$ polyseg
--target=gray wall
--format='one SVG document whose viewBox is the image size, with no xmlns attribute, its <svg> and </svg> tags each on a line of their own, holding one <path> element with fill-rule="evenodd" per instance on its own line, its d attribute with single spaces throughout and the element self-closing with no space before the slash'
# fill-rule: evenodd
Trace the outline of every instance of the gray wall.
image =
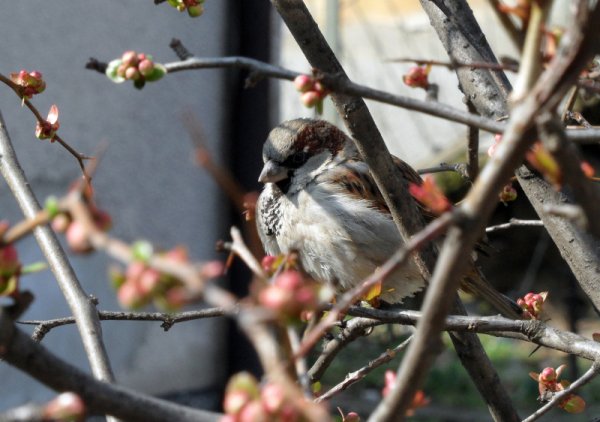
<svg viewBox="0 0 600 422">
<path fill-rule="evenodd" d="M 217 56 L 225 53 L 226 1 L 207 1 L 205 15 L 198 19 L 191 19 L 165 4 L 154 6 L 152 1 L 30 0 L 16 2 L 3 2 L 0 15 L 0 71 L 5 75 L 21 69 L 42 71 L 48 86 L 44 93 L 32 101 L 45 114 L 53 102 L 60 108 L 61 136 L 80 152 L 91 153 L 104 141 L 109 144 L 94 181 L 97 197 L 101 206 L 112 214 L 114 221 L 113 234 L 128 240 L 144 237 L 167 249 L 179 243 L 187 244 L 193 257 L 199 259 L 215 258 L 214 242 L 227 235 L 226 225 L 214 219 L 224 202 L 211 179 L 194 165 L 191 144 L 181 122 L 181 114 L 187 108 L 193 110 L 201 121 L 213 152 L 218 157 L 223 136 L 224 79 L 221 71 L 213 70 L 178 73 L 138 91 L 129 84 L 115 85 L 100 74 L 83 69 L 89 57 L 105 60 L 117 58 L 126 48 L 153 54 L 157 61 L 166 62 L 177 60 L 168 47 L 171 37 L 180 38 L 196 55 Z M 151 393 L 163 393 L 186 389 L 208 389 L 223 380 L 225 368 L 216 362 L 223 358 L 223 321 L 209 320 L 177 325 L 165 334 L 158 323 L 103 322 L 104 336 L 118 381 Z M 76 161 L 57 144 L 37 140 L 34 136 L 34 119 L 7 86 L 0 88 L 0 108 L 22 164 L 41 202 L 48 194 L 63 194 L 71 182 L 80 175 Z M 65 302 L 50 271 L 23 279 L 23 287 L 35 292 L 36 301 L 22 319 L 46 319 L 70 315 Z M 72 263 L 86 291 L 98 297 L 101 309 L 110 310 L 118 309 L 114 293 L 108 286 L 106 274 L 107 260 L 99 254 L 73 258 Z M 29 400 L 42 400 L 54 394 L 5 364 L 0 363 L 0 409 L 5 409 Z M 87 370 L 88 366 L 76 328 L 70 326 L 56 329 L 45 338 L 44 344 L 66 359 Z M 0 180 L 0 219 L 20 220 L 20 213 L 4 182 Z M 32 239 L 17 244 L 24 263 L 42 260 L 41 254 Z"/>
</svg>

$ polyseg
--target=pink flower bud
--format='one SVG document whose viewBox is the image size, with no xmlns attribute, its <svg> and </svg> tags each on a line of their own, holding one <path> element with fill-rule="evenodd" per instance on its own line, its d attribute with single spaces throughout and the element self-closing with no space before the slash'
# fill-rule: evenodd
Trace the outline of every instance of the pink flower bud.
<svg viewBox="0 0 600 422">
<path fill-rule="evenodd" d="M 130 67 L 126 69 L 125 74 L 125 78 L 129 80 L 137 80 L 140 78 L 140 74 L 137 68 L 133 67 Z"/>
<path fill-rule="evenodd" d="M 290 290 L 294 290 L 300 288 L 303 284 L 304 281 L 303 278 L 299 272 L 291 270 L 287 270 L 280 274 L 275 280 L 274 284 L 284 289 Z"/>
<path fill-rule="evenodd" d="M 234 415 L 240 413 L 241 411 L 252 399 L 249 393 L 245 391 L 239 390 L 226 393 L 224 400 L 223 407 L 224 411 L 228 414 Z"/>
<path fill-rule="evenodd" d="M 430 66 L 413 66 L 403 77 L 403 81 L 407 86 L 415 88 L 420 88 L 427 89 L 429 85 L 428 79 L 428 75 L 430 70 Z"/>
<path fill-rule="evenodd" d="M 350 412 L 344 416 L 343 421 L 344 422 L 360 422 L 360 416 L 355 412 Z"/>
<path fill-rule="evenodd" d="M 75 422 L 84 420 L 85 412 L 85 404 L 81 398 L 76 394 L 71 392 L 67 392 L 61 394 L 45 406 L 43 413 L 43 420 L 50 420 L 58 422 L 64 421 L 65 422 Z"/>
<path fill-rule="evenodd" d="M 299 75 L 294 79 L 294 83 L 296 90 L 303 93 L 313 89 L 313 78 L 307 75 Z"/>
<path fill-rule="evenodd" d="M 310 309 L 314 308 L 317 304 L 317 296 L 315 290 L 310 286 L 305 286 L 300 288 L 295 292 L 294 297 L 295 300 L 300 309 Z"/>
<path fill-rule="evenodd" d="M 84 253 L 92 251 L 92 246 L 88 239 L 88 234 L 86 230 L 83 225 L 78 221 L 73 221 L 68 227 L 65 233 L 67 243 L 73 252 L 78 253 Z"/>
<path fill-rule="evenodd" d="M 301 95 L 301 101 L 303 105 L 309 108 L 315 107 L 322 100 L 317 92 L 313 91 L 307 91 Z"/>
<path fill-rule="evenodd" d="M 147 59 L 145 59 L 139 62 L 138 68 L 141 75 L 146 76 L 150 75 L 153 72 L 154 68 L 154 63 Z"/>
<path fill-rule="evenodd" d="M 122 62 L 128 67 L 137 65 L 138 61 L 136 52 L 131 50 L 123 53 L 122 58 Z"/>
<path fill-rule="evenodd" d="M 225 267 L 223 263 L 219 261 L 209 261 L 203 265 L 200 271 L 202 276 L 206 278 L 214 278 L 219 277 L 224 275 Z"/>
<path fill-rule="evenodd" d="M 51 225 L 54 230 L 59 233 L 64 233 L 68 227 L 71 221 L 69 217 L 65 214 L 61 213 L 52 219 L 52 221 Z"/>
<path fill-rule="evenodd" d="M 542 383 L 548 383 L 555 382 L 557 378 L 556 372 L 554 368 L 549 367 L 545 367 L 539 375 L 539 381 Z"/>
<path fill-rule="evenodd" d="M 494 138 L 494 142 L 488 149 L 487 153 L 489 157 L 492 157 L 494 155 L 497 148 L 502 139 L 502 135 L 500 134 L 495 134 Z"/>
<path fill-rule="evenodd" d="M 273 266 L 277 259 L 275 256 L 267 255 L 266 254 L 261 261 L 261 265 L 263 269 L 264 270 L 270 274 L 273 270 Z"/>
<path fill-rule="evenodd" d="M 322 99 L 326 97 L 328 93 L 327 89 L 324 87 L 320 81 L 316 81 L 314 84 L 314 88 L 313 89 L 319 96 Z"/>
<path fill-rule="evenodd" d="M 143 296 L 138 287 L 137 283 L 130 280 L 126 280 L 119 288 L 117 292 L 117 298 L 119 303 L 123 308 L 134 309 L 143 306 L 147 299 Z"/>
<path fill-rule="evenodd" d="M 261 394 L 261 398 L 264 408 L 268 413 L 273 414 L 277 413 L 282 407 L 285 400 L 285 395 L 283 389 L 280 385 L 269 383 L 262 388 Z"/>
<path fill-rule="evenodd" d="M 129 264 L 127 268 L 125 276 L 127 280 L 130 280 L 136 283 L 146 269 L 146 265 L 143 263 L 139 261 L 134 261 Z"/>
<path fill-rule="evenodd" d="M 160 273 L 156 270 L 152 268 L 147 268 L 142 273 L 138 280 L 140 293 L 145 296 L 147 295 L 151 295 L 158 289 L 160 282 Z"/>
<path fill-rule="evenodd" d="M 164 254 L 165 256 L 174 262 L 179 263 L 185 263 L 189 261 L 189 259 L 188 252 L 186 247 L 181 245 L 175 247 Z"/>
<path fill-rule="evenodd" d="M 259 294 L 259 303 L 263 306 L 269 309 L 278 313 L 284 312 L 286 308 L 293 299 L 293 293 L 282 288 L 278 286 L 271 285 L 263 289 Z"/>
<path fill-rule="evenodd" d="M 289 403 L 285 403 L 282 408 L 279 412 L 278 417 L 278 422 L 297 422 L 301 420 L 300 414 L 298 409 Z"/>
<path fill-rule="evenodd" d="M 266 422 L 269 420 L 266 413 L 263 408 L 260 402 L 256 401 L 253 401 L 244 406 L 239 414 L 239 422 Z"/>
<path fill-rule="evenodd" d="M 123 78 L 125 78 L 125 73 L 129 66 L 127 64 L 123 63 L 121 63 L 117 68 L 117 72 L 116 70 L 117 75 Z"/>
<path fill-rule="evenodd" d="M 384 375 L 384 387 L 382 391 L 383 398 L 384 397 L 386 397 L 390 392 L 393 387 L 396 380 L 397 375 L 394 371 L 390 370 L 387 370 Z"/>
</svg>

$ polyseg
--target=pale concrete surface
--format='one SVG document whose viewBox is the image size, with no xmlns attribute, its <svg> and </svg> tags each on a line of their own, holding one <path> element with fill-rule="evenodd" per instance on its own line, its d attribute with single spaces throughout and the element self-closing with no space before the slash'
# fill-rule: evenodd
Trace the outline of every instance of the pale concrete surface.
<svg viewBox="0 0 600 422">
<path fill-rule="evenodd" d="M 426 15 L 421 9 L 418 0 L 362 0 L 352 1 L 340 0 L 340 40 L 341 46 L 340 61 L 353 81 L 374 88 L 419 99 L 425 99 L 425 92 L 420 89 L 412 89 L 403 84 L 402 77 L 413 64 L 407 63 L 389 63 L 390 59 L 403 58 L 447 60 L 446 54 Z M 399 108 L 371 101 L 366 101 L 391 152 L 415 166 L 428 166 L 455 154 L 466 145 L 466 128 L 462 125 Z M 516 51 L 510 43 L 489 5 L 484 1 L 470 2 L 489 42 L 497 55 L 516 57 Z M 461 109 L 465 109 L 454 72 L 437 66 L 430 74 L 430 81 L 439 85 L 439 101 Z M 283 27 L 281 65 L 299 71 L 309 72 L 310 68 L 299 48 L 287 30 Z M 280 88 L 282 93 L 281 100 L 282 120 L 300 116 L 310 116 L 314 113 L 300 105 L 299 96 L 290 83 L 281 83 Z M 322 27 L 325 23 L 323 2 L 319 0 L 307 2 Z M 482 151 L 487 147 L 489 140 L 483 139 Z"/>
<path fill-rule="evenodd" d="M 223 71 L 214 70 L 178 73 L 138 91 L 129 84 L 115 85 L 99 74 L 83 68 L 89 57 L 107 60 L 118 57 L 124 50 L 133 49 L 153 54 L 157 61 L 168 62 L 178 60 L 168 47 L 171 37 L 179 37 L 194 54 L 209 56 L 223 55 L 225 51 L 224 33 L 227 29 L 226 2 L 207 2 L 205 16 L 193 20 L 164 4 L 155 7 L 152 1 L 107 0 L 103 1 L 33 0 L 3 3 L 0 15 L 1 72 L 5 75 L 22 69 L 42 71 L 48 86 L 45 93 L 33 99 L 43 114 L 54 102 L 60 109 L 61 136 L 80 152 L 93 153 L 102 142 L 109 143 L 94 181 L 99 204 L 113 215 L 113 233 L 126 240 L 145 238 L 166 249 L 180 243 L 188 244 L 192 258 L 201 259 L 215 258 L 214 242 L 227 235 L 227 227 L 215 219 L 224 203 L 215 185 L 206 174 L 195 166 L 190 140 L 181 122 L 182 112 L 189 107 L 199 116 L 213 152 L 218 156 L 224 131 L 222 126 L 224 95 Z M 158 323 L 103 323 L 104 336 L 118 381 L 146 392 L 157 394 L 189 389 L 211 389 L 225 378 L 223 320 L 215 319 L 177 325 L 165 334 Z M 40 201 L 50 194 L 61 195 L 80 173 L 76 161 L 57 144 L 39 141 L 34 136 L 35 119 L 6 86 L 0 87 L 0 106 L 21 162 Z M 46 319 L 70 315 L 65 302 L 50 271 L 23 279 L 23 287 L 33 291 L 37 299 L 23 319 Z M 72 263 L 86 291 L 100 299 L 100 309 L 114 310 L 119 308 L 107 279 L 107 260 L 97 253 L 89 257 L 74 257 Z M 49 398 L 52 393 L 16 370 L 0 362 L 0 410 L 28 401 Z M 53 330 L 44 341 L 45 345 L 67 360 L 86 370 L 88 366 L 75 326 Z M 15 222 L 21 215 L 4 182 L 0 181 L 0 217 Z M 43 259 L 34 242 L 27 240 L 18 244 L 22 260 L 27 263 Z"/>
</svg>

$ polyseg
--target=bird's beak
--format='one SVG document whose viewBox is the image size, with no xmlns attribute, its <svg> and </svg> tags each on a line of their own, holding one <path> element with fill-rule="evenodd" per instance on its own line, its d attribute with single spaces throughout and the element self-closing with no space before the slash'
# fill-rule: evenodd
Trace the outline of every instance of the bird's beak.
<svg viewBox="0 0 600 422">
<path fill-rule="evenodd" d="M 288 169 L 279 165 L 275 162 L 269 159 L 265 164 L 259 176 L 258 181 L 261 183 L 275 183 L 288 178 Z"/>
</svg>

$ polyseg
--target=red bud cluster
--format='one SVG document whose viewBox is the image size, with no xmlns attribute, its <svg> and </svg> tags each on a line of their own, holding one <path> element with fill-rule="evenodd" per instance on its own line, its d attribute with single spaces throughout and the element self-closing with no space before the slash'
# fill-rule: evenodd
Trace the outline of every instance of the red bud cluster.
<svg viewBox="0 0 600 422">
<path fill-rule="evenodd" d="M 197 17 L 202 15 L 204 11 L 204 5 L 203 7 L 204 0 L 167 0 L 168 4 L 175 8 L 180 12 L 187 11 L 190 17 Z"/>
<path fill-rule="evenodd" d="M 550 367 L 544 368 L 541 373 L 531 372 L 529 374 L 532 379 L 538 382 L 538 387 L 540 395 L 539 397 L 541 401 L 546 402 L 551 400 L 555 394 L 564 390 L 570 385 L 570 382 L 566 380 L 559 380 L 561 374 L 567 365 L 562 365 L 555 369 Z M 586 403 L 580 396 L 573 394 L 568 394 L 557 406 L 570 413 L 582 413 L 585 409 Z"/>
<path fill-rule="evenodd" d="M 314 77 L 307 75 L 300 75 L 295 78 L 294 84 L 297 90 L 302 93 L 301 98 L 302 104 L 308 108 L 312 108 L 315 107 L 318 113 L 322 113 L 323 105 L 323 101 L 330 92 L 323 86 L 321 82 Z"/>
<path fill-rule="evenodd" d="M 411 183 L 409 185 L 409 193 L 419 202 L 430 210 L 434 215 L 439 215 L 451 209 L 452 208 L 452 204 L 437 185 L 433 176 L 431 175 L 425 175 L 421 184 Z"/>
<path fill-rule="evenodd" d="M 10 76 L 11 81 L 18 86 L 19 96 L 24 99 L 31 99 L 33 95 L 42 93 L 46 89 L 46 84 L 42 77 L 42 74 L 38 71 L 27 72 L 26 70 L 22 70 L 17 73 L 11 73 Z"/>
<path fill-rule="evenodd" d="M 133 81 L 135 87 L 139 89 L 143 88 L 147 82 L 151 82 L 161 79 L 166 73 L 166 69 L 160 63 L 155 63 L 152 56 L 144 53 L 137 53 L 131 50 L 123 53 L 120 59 L 113 60 L 107 65 L 106 74 L 113 82 L 120 83 L 129 80 Z"/>
<path fill-rule="evenodd" d="M 523 314 L 524 318 L 534 319 L 538 319 L 543 309 L 543 305 L 547 297 L 548 292 L 535 293 L 529 292 L 522 298 L 517 299 L 517 304 L 524 310 Z"/>
<path fill-rule="evenodd" d="M 271 382 L 260 387 L 258 381 L 249 373 L 243 372 L 235 375 L 231 378 L 226 388 L 223 407 L 226 414 L 220 422 L 254 422 L 258 421 L 271 422 L 307 422 L 299 407 L 302 403 L 286 396 L 285 390 L 279 384 Z"/>
<path fill-rule="evenodd" d="M 137 260 L 130 263 L 125 271 L 113 270 L 110 275 L 113 283 L 117 290 L 117 297 L 122 307 L 136 309 L 147 305 L 153 302 L 158 308 L 170 311 L 177 310 L 189 303 L 192 299 L 184 283 L 171 275 L 163 273 L 151 267 L 142 260 Z M 190 262 L 185 247 L 179 246 L 162 254 L 166 258 L 170 260 L 175 264 L 186 264 Z M 206 278 L 214 278 L 223 274 L 223 263 L 216 261 L 212 261 L 205 264 L 200 271 L 202 276 Z"/>
<path fill-rule="evenodd" d="M 408 86 L 414 88 L 420 88 L 427 89 L 429 86 L 428 76 L 431 69 L 431 65 L 427 65 L 423 66 L 415 66 L 409 69 L 408 73 L 403 76 L 403 82 Z"/>
</svg>

